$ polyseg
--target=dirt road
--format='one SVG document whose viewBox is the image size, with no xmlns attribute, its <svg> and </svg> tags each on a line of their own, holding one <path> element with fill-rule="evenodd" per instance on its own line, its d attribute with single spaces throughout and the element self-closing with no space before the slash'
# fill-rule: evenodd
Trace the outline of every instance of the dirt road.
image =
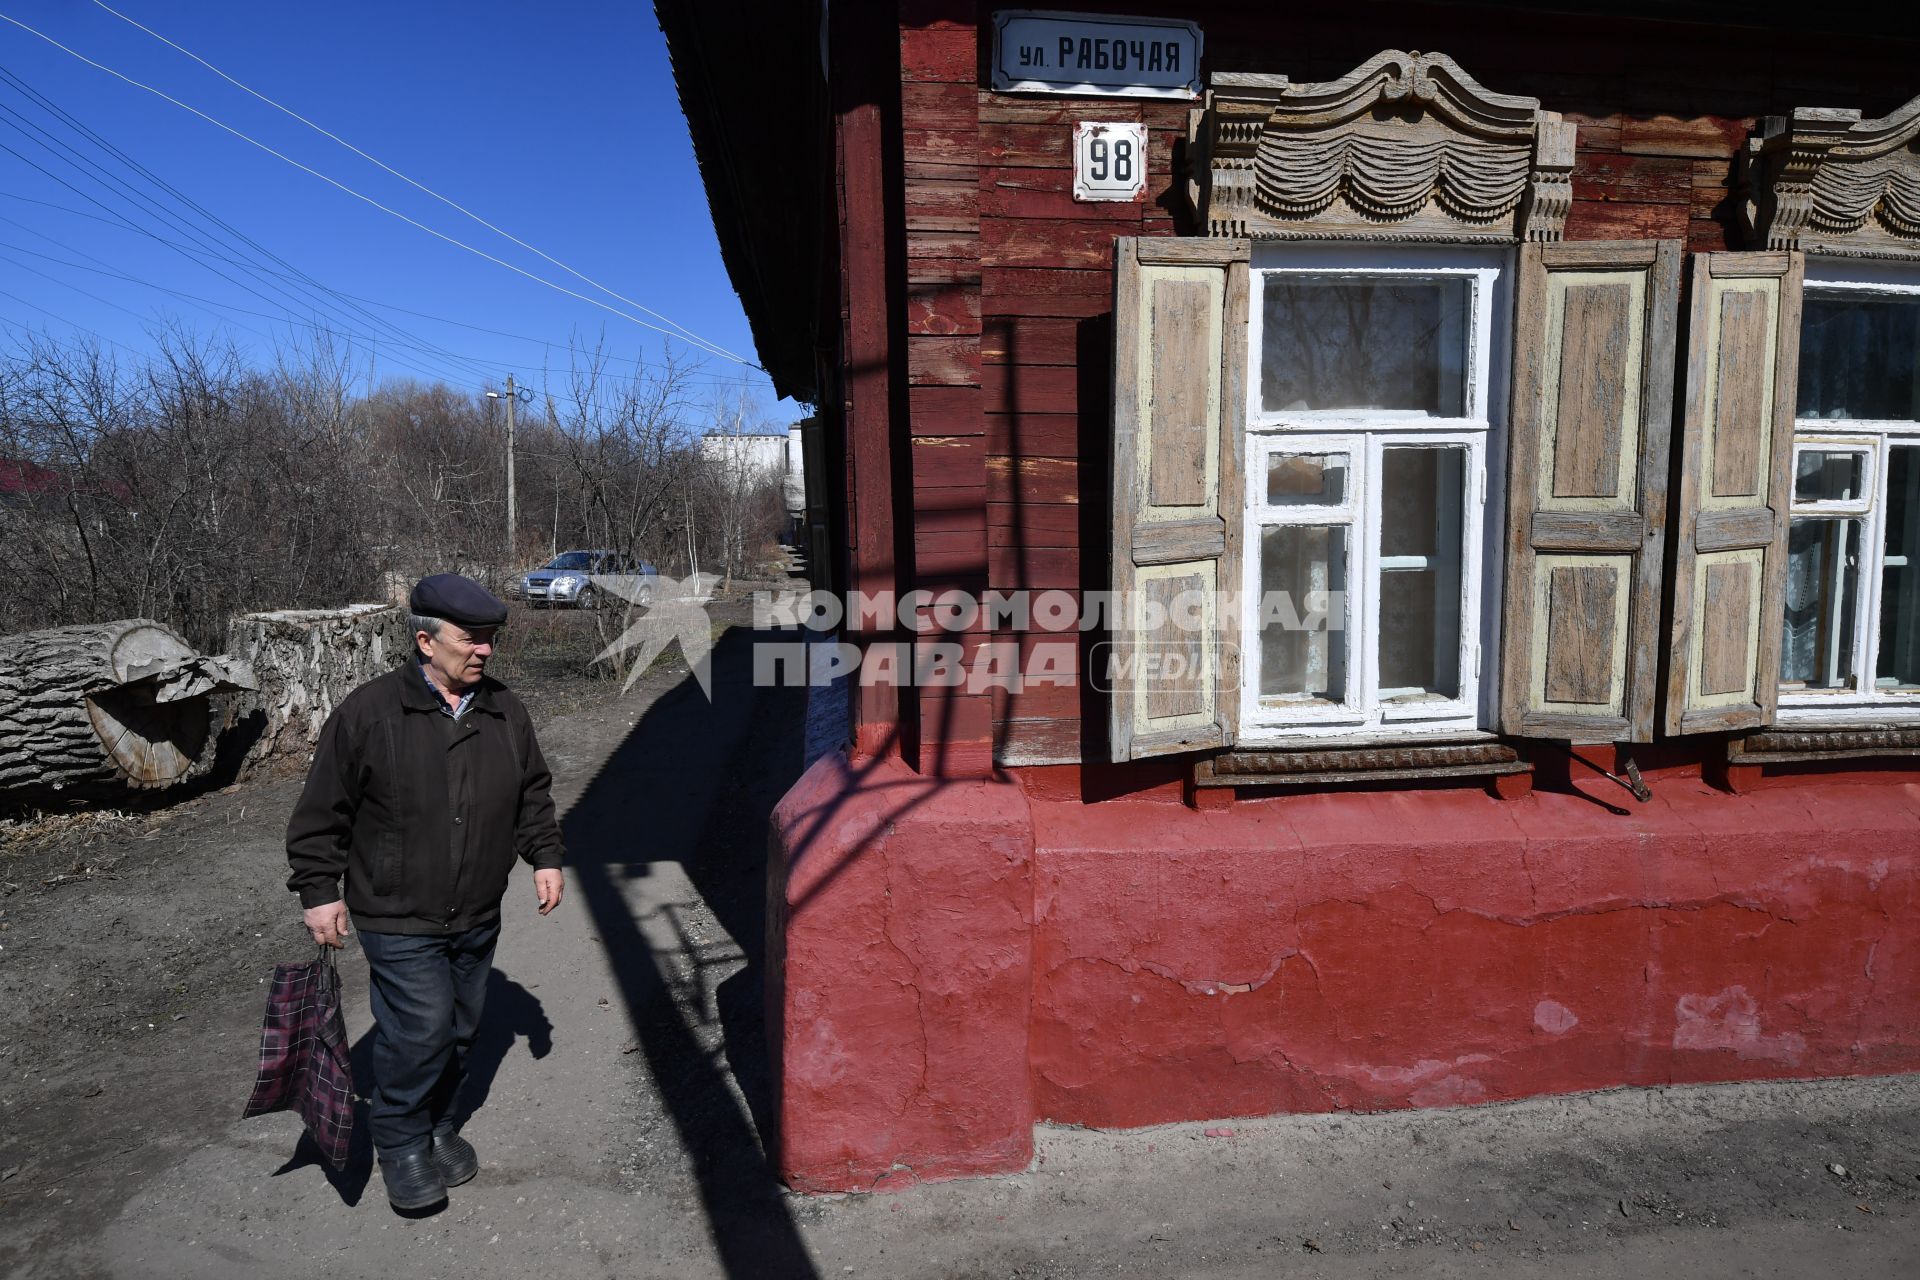
<svg viewBox="0 0 1920 1280">
<path fill-rule="evenodd" d="M 759 1009 L 765 815 L 799 768 L 800 696 L 751 686 L 750 633 L 734 630 L 716 652 L 714 702 L 670 670 L 542 725 L 566 814 L 570 899 L 558 914 L 539 920 L 524 873 L 512 886 L 467 1128 L 485 1168 L 437 1216 L 406 1220 L 388 1210 L 364 1147 L 343 1175 L 325 1169 L 288 1116 L 235 1120 L 250 1083 L 263 979 L 275 960 L 305 953 L 279 846 L 295 781 L 251 785 L 198 800 L 163 818 L 100 823 L 50 853 L 15 852 L 0 874 L 0 1274 L 28 1277 L 667 1277 L 1516 1276 L 1911 1276 L 1920 1260 L 1920 1079 L 1617 1093 L 1418 1114 L 1281 1118 L 1114 1133 L 1046 1129 L 1029 1173 L 873 1196 L 809 1199 L 785 1195 L 760 1156 L 768 1086 Z M 356 949 L 343 957 L 350 1036 L 365 1067 L 364 965 Z"/>
</svg>

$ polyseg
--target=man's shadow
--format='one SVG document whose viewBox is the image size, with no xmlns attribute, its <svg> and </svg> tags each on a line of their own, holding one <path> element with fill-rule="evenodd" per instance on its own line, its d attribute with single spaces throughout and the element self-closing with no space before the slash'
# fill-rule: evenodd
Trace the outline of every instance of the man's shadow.
<svg viewBox="0 0 1920 1280">
<path fill-rule="evenodd" d="M 496 967 L 489 975 L 486 1002 L 479 1030 L 470 1055 L 468 1077 L 456 1109 L 456 1124 L 463 1126 L 485 1102 L 502 1063 L 519 1038 L 525 1037 L 530 1055 L 537 1060 L 551 1053 L 553 1028 L 539 999 Z M 356 1102 L 348 1160 L 343 1168 L 334 1169 L 304 1129 L 289 1160 L 272 1174 L 276 1177 L 317 1164 L 345 1205 L 357 1206 L 373 1175 L 374 1157 L 365 1101 L 374 1087 L 371 1029 L 352 1046 L 350 1057 Z M 425 1217 L 440 1209 L 436 1205 Z"/>
</svg>

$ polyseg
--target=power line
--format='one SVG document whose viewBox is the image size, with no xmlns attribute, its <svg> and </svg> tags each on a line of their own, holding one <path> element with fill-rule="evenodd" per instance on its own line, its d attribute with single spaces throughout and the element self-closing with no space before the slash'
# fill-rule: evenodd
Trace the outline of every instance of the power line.
<svg viewBox="0 0 1920 1280">
<path fill-rule="evenodd" d="M 231 84 L 458 212 L 491 231 L 560 268 L 576 278 L 629 305 L 671 326 L 692 341 L 719 351 L 724 350 L 666 316 L 616 291 L 503 229 L 455 201 L 387 164 L 299 113 L 237 79 L 206 59 L 99 0 L 92 0 L 98 7 L 198 63 Z M 726 352 L 732 358 L 748 364 L 744 359 Z"/>
<path fill-rule="evenodd" d="M 602 358 L 624 364 L 676 373 L 680 380 L 731 386 L 751 386 L 765 384 L 765 375 L 753 370 L 731 375 L 701 372 L 703 363 L 685 367 L 607 352 Z M 544 347 L 561 345 L 554 340 L 519 334 L 417 310 L 329 287 L 328 291 L 336 296 L 417 318 Z M 129 222 L 0 189 L 0 197 L 57 211 L 71 217 L 82 218 L 151 238 L 178 251 L 184 246 L 157 236 Z M 109 263 L 26 224 L 0 216 L 0 220 L 22 228 L 59 247 L 107 267 Z M 545 367 L 471 355 L 472 360 L 536 372 L 547 372 Z M 212 254 L 217 260 L 244 268 L 252 265 L 238 258 Z M 287 273 L 260 268 L 261 273 L 283 279 L 294 279 Z"/>
<path fill-rule="evenodd" d="M 63 111 L 1 68 L 0 77 L 27 93 L 83 136 L 153 185 L 261 254 L 287 267 L 296 279 L 308 282 L 301 287 L 308 293 L 305 303 L 339 324 L 340 317 L 330 314 L 326 304 L 312 294 L 311 289 L 326 290 L 324 286 L 214 215 Z M 4 104 L 0 104 L 0 112 L 23 122 L 42 138 L 35 138 L 18 124 L 0 120 L 69 165 L 82 171 L 94 170 L 88 177 L 120 195 L 142 203 L 169 226 L 187 235 L 207 253 L 228 262 L 205 235 L 173 213 L 139 192 L 41 127 Z M 286 308 L 284 304 L 209 264 L 192 249 L 167 240 L 146 227 L 126 220 L 128 228 L 174 250 L 192 262 L 271 305 Z M 352 308 L 380 327 L 395 335 L 402 345 L 412 345 L 453 361 L 457 365 L 465 363 L 452 353 L 420 340 L 406 331 L 359 308 Z M 0 150 L 4 150 L 58 184 L 112 215 L 116 211 L 7 145 L 0 142 Z M 476 366 L 455 377 L 456 382 L 486 377 L 486 370 Z M 262 268 L 250 261 L 234 263 L 256 279 L 261 279 Z M 416 371 L 443 378 L 448 376 L 445 369 L 434 371 L 415 367 Z M 68 154 L 61 156 L 55 150 L 55 145 Z M 408 338 L 416 339 L 410 344 L 401 341 Z"/>
<path fill-rule="evenodd" d="M 367 204 L 434 237 L 556 291 L 671 337 L 685 337 L 679 334 L 549 280 L 414 219 L 289 156 L 214 117 L 158 89 L 81 54 L 35 28 L 1 11 L 0 20 L 22 29 L 76 59 L 197 116 L 237 138 Z M 694 344 L 716 355 L 750 367 L 760 367 L 704 339 L 696 339 Z"/>
</svg>

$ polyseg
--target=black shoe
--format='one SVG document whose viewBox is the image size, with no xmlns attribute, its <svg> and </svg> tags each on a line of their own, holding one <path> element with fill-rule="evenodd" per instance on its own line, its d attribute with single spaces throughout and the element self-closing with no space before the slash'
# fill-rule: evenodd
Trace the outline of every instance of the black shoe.
<svg viewBox="0 0 1920 1280">
<path fill-rule="evenodd" d="M 390 1202 L 395 1209 L 404 1211 L 424 1209 L 447 1199 L 447 1185 L 439 1169 L 426 1149 L 394 1157 L 380 1157 L 379 1164 Z"/>
<path fill-rule="evenodd" d="M 458 1186 L 472 1179 L 478 1171 L 477 1153 L 469 1142 L 456 1134 L 435 1137 L 430 1148 L 431 1160 L 447 1187 Z"/>
</svg>

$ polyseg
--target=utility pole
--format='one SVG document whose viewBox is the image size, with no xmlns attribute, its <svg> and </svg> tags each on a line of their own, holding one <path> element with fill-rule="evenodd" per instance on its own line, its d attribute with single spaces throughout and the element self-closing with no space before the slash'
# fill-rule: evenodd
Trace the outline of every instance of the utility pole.
<svg viewBox="0 0 1920 1280">
<path fill-rule="evenodd" d="M 516 390 L 513 375 L 509 373 L 506 380 L 506 548 L 508 572 L 512 572 L 515 558 L 516 497 L 515 486 L 515 452 L 514 447 Z"/>
<path fill-rule="evenodd" d="M 509 373 L 506 378 L 506 392 L 486 391 L 487 398 L 504 399 L 506 411 L 506 570 L 511 574 L 515 561 L 516 500 L 515 481 L 515 454 L 514 447 L 516 402 L 524 397 L 530 399 L 532 393 L 516 387 L 513 375 Z"/>
</svg>

